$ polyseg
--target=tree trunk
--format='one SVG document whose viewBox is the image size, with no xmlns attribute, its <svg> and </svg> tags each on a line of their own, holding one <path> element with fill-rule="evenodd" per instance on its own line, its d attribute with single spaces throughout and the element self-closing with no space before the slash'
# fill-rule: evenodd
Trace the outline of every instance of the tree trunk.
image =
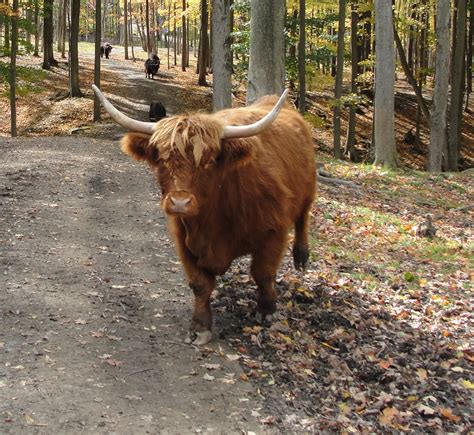
<svg viewBox="0 0 474 435">
<path fill-rule="evenodd" d="M 100 60 L 101 34 L 101 6 L 102 0 L 96 0 L 95 23 L 95 41 L 94 76 L 94 84 L 100 89 L 100 76 L 101 64 Z M 98 97 L 94 95 L 94 114 L 93 118 L 94 122 L 100 121 L 100 103 Z"/>
<path fill-rule="evenodd" d="M 463 0 L 457 0 L 457 7 L 456 32 L 455 36 L 456 40 L 452 59 L 451 98 L 450 113 L 449 117 L 450 121 L 450 133 L 448 139 L 447 169 L 453 171 L 458 171 L 459 154 L 461 146 L 462 111 L 463 99 L 463 80 L 465 63 L 464 52 L 465 54 L 466 30 L 466 2 Z"/>
<path fill-rule="evenodd" d="M 79 32 L 80 10 L 80 0 L 71 0 L 71 12 L 70 35 L 69 53 L 70 73 L 69 81 L 70 85 L 70 97 L 84 97 L 80 89 L 79 80 L 79 61 L 78 44 Z"/>
<path fill-rule="evenodd" d="M 125 61 L 129 59 L 129 54 L 128 49 L 129 41 L 128 36 L 129 38 L 128 19 L 128 0 L 124 0 L 124 54 Z"/>
<path fill-rule="evenodd" d="M 182 46 L 181 67 L 183 72 L 187 71 L 186 70 L 187 58 L 187 42 L 188 36 L 186 30 L 186 0 L 182 0 Z"/>
<path fill-rule="evenodd" d="M 133 25 L 133 16 L 132 11 L 133 13 L 132 3 L 130 0 L 128 3 L 130 17 L 129 15 L 129 29 L 130 43 L 132 58 L 133 62 L 135 62 L 134 45 Z"/>
<path fill-rule="evenodd" d="M 35 28 L 34 35 L 35 42 L 34 47 L 34 55 L 35 57 L 39 57 L 39 38 L 40 40 L 39 33 L 39 0 L 35 0 L 34 23 Z"/>
<path fill-rule="evenodd" d="M 174 66 L 177 66 L 177 34 L 176 15 L 176 2 L 174 2 L 173 5 L 173 45 L 174 57 L 173 62 Z"/>
<path fill-rule="evenodd" d="M 232 59 L 230 47 L 231 43 L 230 38 L 231 29 L 230 22 L 230 10 L 231 0 L 216 0 L 213 5 L 212 12 L 213 31 L 212 36 L 214 39 L 213 47 L 214 47 L 212 70 L 213 68 L 213 107 L 214 111 L 232 107 L 232 83 L 231 79 L 232 73 Z"/>
<path fill-rule="evenodd" d="M 335 104 L 333 110 L 333 153 L 335 157 L 339 159 L 342 157 L 340 140 L 341 136 L 341 102 L 344 64 L 344 44 L 345 22 L 345 0 L 339 0 L 339 17 L 337 43 L 337 63 L 335 85 Z"/>
<path fill-rule="evenodd" d="M 44 13 L 43 36 L 43 42 L 44 46 L 43 51 L 43 60 L 42 69 L 50 69 L 51 66 L 57 66 L 57 62 L 54 58 L 53 51 L 53 0 L 44 0 L 44 7 L 43 11 Z"/>
<path fill-rule="evenodd" d="M 449 30 L 450 8 L 450 0 L 438 0 L 436 16 L 436 51 L 435 78 L 433 98 L 433 104 L 430 123 L 430 142 L 427 169 L 431 172 L 440 172 L 442 168 L 443 153 L 447 151 L 447 132 L 446 117 L 448 101 L 449 70 L 450 60 Z"/>
<path fill-rule="evenodd" d="M 259 98 L 265 95 L 274 94 L 280 95 L 284 90 L 285 68 L 284 35 L 285 0 L 251 0 L 250 52 L 248 78 L 247 104 L 250 104 Z"/>
<path fill-rule="evenodd" d="M 57 36 L 57 51 L 61 52 L 61 57 L 64 58 L 65 56 L 65 52 L 66 30 L 66 18 L 68 9 L 67 6 L 67 0 L 59 0 L 58 15 L 57 23 L 58 21 Z"/>
<path fill-rule="evenodd" d="M 469 110 L 468 109 L 469 101 L 470 94 L 472 93 L 472 85 L 473 63 L 473 46 L 474 42 L 473 38 L 474 26 L 474 1 L 471 1 L 470 11 L 469 28 L 467 39 L 467 53 L 466 76 L 466 94 L 465 111 Z"/>
<path fill-rule="evenodd" d="M 305 68 L 306 64 L 305 60 L 306 56 L 306 28 L 305 24 L 306 10 L 306 0 L 299 0 L 299 32 L 298 55 L 298 79 L 299 83 L 298 108 L 299 112 L 304 116 L 306 105 L 306 81 Z"/>
<path fill-rule="evenodd" d="M 150 52 L 151 54 L 150 36 L 150 32 L 149 13 L 149 0 L 145 0 L 145 17 L 146 37 L 146 50 L 149 56 Z"/>
<path fill-rule="evenodd" d="M 376 56 L 375 77 L 375 101 L 374 120 L 375 164 L 394 168 L 400 166 L 400 163 L 396 149 L 394 129 L 394 92 L 395 58 L 393 26 L 392 4 L 386 0 L 375 0 L 375 35 L 376 39 L 375 52 Z"/>
<path fill-rule="evenodd" d="M 171 1 L 168 6 L 168 20 L 169 24 L 168 24 L 167 43 L 167 63 L 168 71 L 170 68 L 170 38 L 171 18 Z"/>
<path fill-rule="evenodd" d="M 357 33 L 358 21 L 357 0 L 353 0 L 351 4 L 351 93 L 354 97 L 357 93 L 357 88 L 358 64 L 359 55 L 358 51 L 359 49 Z M 349 156 L 350 160 L 355 162 L 359 161 L 359 156 L 355 147 L 356 119 L 356 108 L 355 104 L 351 104 L 349 110 L 348 125 L 345 149 L 345 154 Z"/>
<path fill-rule="evenodd" d="M 200 41 L 198 63 L 198 71 L 199 75 L 198 80 L 198 84 L 202 86 L 208 86 L 206 79 L 206 72 L 208 61 L 209 52 L 208 31 L 208 15 L 207 0 L 201 0 L 201 20 Z"/>
<path fill-rule="evenodd" d="M 11 136 L 16 138 L 17 134 L 17 123 L 16 100 L 16 61 L 18 42 L 18 0 L 13 0 L 13 14 L 11 18 L 11 40 L 10 63 L 10 75 L 9 79 L 10 83 L 10 101 L 11 123 Z"/>
</svg>

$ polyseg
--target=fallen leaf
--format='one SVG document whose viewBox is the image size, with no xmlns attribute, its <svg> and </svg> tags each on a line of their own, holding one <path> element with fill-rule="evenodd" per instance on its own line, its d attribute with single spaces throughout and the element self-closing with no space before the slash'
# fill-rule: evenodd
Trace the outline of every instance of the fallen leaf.
<svg viewBox="0 0 474 435">
<path fill-rule="evenodd" d="M 379 362 L 379 366 L 384 369 L 388 369 L 392 364 L 393 363 L 393 359 L 389 357 L 387 360 L 382 360 Z"/>
<path fill-rule="evenodd" d="M 216 370 L 221 368 L 221 365 L 219 364 L 213 364 L 207 363 L 202 366 L 209 370 Z"/>
<path fill-rule="evenodd" d="M 426 416 L 430 416 L 435 415 L 436 411 L 432 408 L 422 404 L 421 404 L 416 408 L 418 411 L 418 412 Z"/>
<path fill-rule="evenodd" d="M 210 381 L 214 381 L 215 379 L 215 377 L 210 375 L 206 373 L 203 377 L 204 380 Z"/>
<path fill-rule="evenodd" d="M 103 360 L 111 358 L 112 355 L 110 354 L 104 354 L 98 357 L 100 359 L 105 359 Z"/>
<path fill-rule="evenodd" d="M 261 423 L 267 425 L 273 425 L 276 421 L 276 417 L 274 416 L 269 416 L 260 420 Z"/>
<path fill-rule="evenodd" d="M 393 424 L 393 420 L 399 413 L 399 412 L 396 408 L 392 407 L 386 407 L 382 412 L 382 413 L 379 417 L 379 421 L 381 425 L 388 426 L 392 426 Z"/>
<path fill-rule="evenodd" d="M 236 354 L 227 354 L 225 355 L 228 360 L 232 361 L 236 361 L 240 359 L 241 357 L 240 355 Z"/>
<path fill-rule="evenodd" d="M 427 373 L 426 369 L 422 368 L 418 368 L 416 372 L 417 372 L 417 377 L 418 375 L 419 380 L 424 381 L 426 381 L 428 376 L 427 377 Z"/>
<path fill-rule="evenodd" d="M 451 410 L 452 409 L 439 407 L 438 410 L 441 415 L 445 418 L 451 421 L 456 423 L 460 421 L 461 419 L 462 418 L 453 414 Z"/>
</svg>

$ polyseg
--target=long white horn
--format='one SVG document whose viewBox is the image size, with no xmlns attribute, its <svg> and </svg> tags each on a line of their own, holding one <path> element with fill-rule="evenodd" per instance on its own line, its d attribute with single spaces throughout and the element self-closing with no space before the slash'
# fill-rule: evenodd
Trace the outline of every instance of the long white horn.
<svg viewBox="0 0 474 435">
<path fill-rule="evenodd" d="M 140 132 L 152 135 L 154 133 L 154 129 L 155 123 L 151 122 L 146 122 L 135 120 L 122 113 L 113 106 L 107 99 L 104 94 L 100 91 L 98 87 L 93 84 L 92 87 L 99 100 L 105 109 L 116 123 L 130 131 L 136 132 Z"/>
<path fill-rule="evenodd" d="M 226 126 L 223 134 L 223 138 L 241 138 L 248 137 L 256 135 L 260 133 L 270 126 L 272 122 L 276 119 L 284 103 L 289 92 L 287 88 L 283 93 L 274 107 L 270 112 L 261 119 L 253 124 L 240 126 Z"/>
</svg>

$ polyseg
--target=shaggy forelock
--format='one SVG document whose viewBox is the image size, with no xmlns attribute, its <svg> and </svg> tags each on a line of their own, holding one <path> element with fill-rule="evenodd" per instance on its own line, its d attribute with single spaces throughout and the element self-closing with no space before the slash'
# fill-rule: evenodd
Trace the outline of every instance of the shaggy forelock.
<svg viewBox="0 0 474 435">
<path fill-rule="evenodd" d="M 168 161 L 177 151 L 184 159 L 188 160 L 193 156 L 195 167 L 199 166 L 201 162 L 209 160 L 210 157 L 217 154 L 221 148 L 220 144 L 224 129 L 223 123 L 212 115 L 201 114 L 189 116 L 176 116 L 160 120 L 156 126 L 156 130 L 151 139 L 150 144 L 158 148 L 160 157 Z"/>
</svg>

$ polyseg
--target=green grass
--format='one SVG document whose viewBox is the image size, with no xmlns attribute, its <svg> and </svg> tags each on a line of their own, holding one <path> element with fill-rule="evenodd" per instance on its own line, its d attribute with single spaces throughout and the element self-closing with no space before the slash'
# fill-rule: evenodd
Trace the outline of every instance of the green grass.
<svg viewBox="0 0 474 435">
<path fill-rule="evenodd" d="M 17 79 L 16 81 L 17 85 L 16 92 L 18 96 L 25 96 L 31 93 L 38 93 L 43 91 L 44 87 L 43 83 L 47 76 L 47 72 L 41 69 L 22 66 L 16 66 Z M 10 65 L 2 62 L 0 62 L 0 86 L 7 88 L 0 94 L 4 97 L 9 97 L 9 89 L 8 82 L 9 84 Z"/>
</svg>

